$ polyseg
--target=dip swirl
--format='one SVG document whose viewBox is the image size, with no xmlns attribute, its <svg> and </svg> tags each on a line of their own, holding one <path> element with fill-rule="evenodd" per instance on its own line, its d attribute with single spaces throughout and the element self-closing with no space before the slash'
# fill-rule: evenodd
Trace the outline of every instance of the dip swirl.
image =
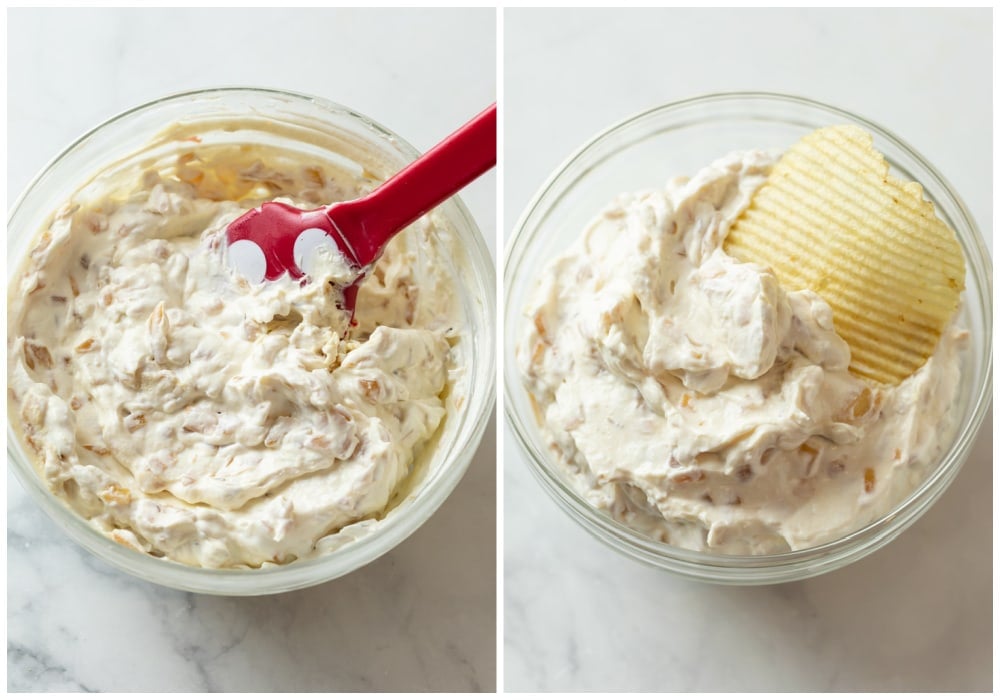
<svg viewBox="0 0 1000 700">
<path fill-rule="evenodd" d="M 281 564 L 329 551 L 342 527 L 380 518 L 405 486 L 415 458 L 444 421 L 453 362 L 451 346 L 455 323 L 452 302 L 441 291 L 443 276 L 430 264 L 420 264 L 401 236 L 390 245 L 359 293 L 356 328 L 341 308 L 340 267 L 332 258 L 303 282 L 288 277 L 254 286 L 228 268 L 224 227 L 248 208 L 279 197 L 305 209 L 362 195 L 375 184 L 368 177 L 313 163 L 275 147 L 197 146 L 198 138 L 178 138 L 178 155 L 170 167 L 143 169 L 136 162 L 110 178 L 96 178 L 52 217 L 9 286 L 8 377 L 11 419 L 50 490 L 92 525 L 126 547 L 193 566 L 225 568 Z M 411 229 L 417 241 L 440 234 L 425 217 Z"/>
<path fill-rule="evenodd" d="M 721 248 L 729 228 L 767 177 L 777 155 L 750 150 L 728 155 L 689 178 L 672 179 L 663 190 L 621 195 L 593 220 L 574 245 L 546 268 L 525 310 L 528 319 L 517 346 L 518 364 L 544 436 L 570 482 L 592 505 L 653 539 L 689 549 L 730 554 L 766 554 L 807 548 L 840 538 L 885 514 L 919 485 L 955 430 L 948 416 L 959 384 L 958 354 L 969 334 L 949 326 L 935 353 L 923 367 L 895 388 L 872 383 L 848 373 L 850 349 L 834 330 L 830 307 L 815 292 L 783 290 L 770 270 L 733 259 Z"/>
</svg>

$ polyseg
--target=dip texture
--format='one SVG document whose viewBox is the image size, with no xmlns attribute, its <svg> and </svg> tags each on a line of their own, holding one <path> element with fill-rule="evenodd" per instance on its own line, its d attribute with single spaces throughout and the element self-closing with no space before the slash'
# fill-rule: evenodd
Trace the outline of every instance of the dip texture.
<svg viewBox="0 0 1000 700">
<path fill-rule="evenodd" d="M 304 284 L 288 277 L 254 286 L 228 268 L 224 227 L 248 208 L 279 196 L 305 209 L 361 195 L 375 184 L 368 178 L 302 161 L 275 148 L 191 145 L 182 146 L 170 168 L 126 168 L 113 179 L 93 181 L 53 216 L 10 285 L 8 340 L 10 413 L 48 487 L 71 508 L 119 543 L 143 552 L 200 567 L 255 567 L 311 557 L 334 547 L 335 534 L 347 525 L 381 517 L 405 485 L 416 454 L 427 444 L 445 417 L 452 362 L 450 338 L 455 322 L 442 274 L 431 265 L 421 264 L 400 236 L 388 248 L 359 293 L 355 328 L 342 308 L 336 261 L 321 262 Z M 426 217 L 413 226 L 415 240 L 438 235 Z"/>
<path fill-rule="evenodd" d="M 959 383 L 958 355 L 968 333 L 947 327 L 934 356 L 919 370 L 896 387 L 875 384 L 848 373 L 850 350 L 833 328 L 831 307 L 812 291 L 782 289 L 769 269 L 732 259 L 721 248 L 729 227 L 767 177 L 778 154 L 749 151 L 727 155 L 692 177 L 672 180 L 664 190 L 621 195 L 601 212 L 566 253 L 548 265 L 526 309 L 528 319 L 517 346 L 518 363 L 545 439 L 575 489 L 597 508 L 651 538 L 689 549 L 732 554 L 764 554 L 807 548 L 840 538 L 885 514 L 919 485 L 952 436 L 949 412 Z"/>
</svg>

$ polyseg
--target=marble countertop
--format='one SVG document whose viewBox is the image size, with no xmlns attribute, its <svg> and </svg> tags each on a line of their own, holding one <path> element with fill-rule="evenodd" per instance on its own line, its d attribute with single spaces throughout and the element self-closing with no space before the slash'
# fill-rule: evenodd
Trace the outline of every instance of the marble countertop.
<svg viewBox="0 0 1000 700">
<path fill-rule="evenodd" d="M 588 535 L 553 503 L 530 474 L 512 433 L 504 431 L 504 681 L 506 690 L 822 691 L 989 690 L 992 686 L 992 418 L 989 414 L 965 466 L 951 487 L 924 517 L 887 547 L 850 567 L 810 580 L 771 587 L 735 588 L 689 582 L 628 560 Z M 890 126 L 934 163 L 962 195 L 989 241 L 993 239 L 991 10 L 931 11 L 908 9 L 881 11 L 720 10 L 702 11 L 506 11 L 505 16 L 505 226 L 508 232 L 535 190 L 566 156 L 598 130 L 646 107 L 697 94 L 729 90 L 763 90 L 797 93 L 842 106 Z"/>
<path fill-rule="evenodd" d="M 309 589 L 276 596 L 242 599 L 187 594 L 152 585 L 118 573 L 71 543 L 30 500 L 10 473 L 7 479 L 8 691 L 236 691 L 493 690 L 496 682 L 496 568 L 495 431 L 492 421 L 467 473 L 450 498 L 424 526 L 385 557 L 341 579 Z M 429 147 L 495 99 L 495 11 L 487 10 L 383 11 L 319 10 L 9 10 L 8 15 L 8 202 L 12 202 L 36 172 L 75 137 L 121 110 L 172 92 L 219 85 L 262 85 L 316 94 L 353 107 L 390 126 L 420 149 Z M 495 246 L 495 174 L 490 173 L 462 193 L 492 251 Z"/>
</svg>

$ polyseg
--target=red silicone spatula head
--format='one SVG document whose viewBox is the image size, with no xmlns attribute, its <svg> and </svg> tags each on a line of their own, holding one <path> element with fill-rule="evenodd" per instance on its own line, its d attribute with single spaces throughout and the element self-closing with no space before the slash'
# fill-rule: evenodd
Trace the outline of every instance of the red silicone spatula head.
<svg viewBox="0 0 1000 700">
<path fill-rule="evenodd" d="M 494 104 L 418 159 L 364 197 L 307 212 L 279 202 L 268 202 L 248 212 L 230 224 L 226 231 L 230 263 L 253 283 L 277 279 L 286 273 L 297 279 L 305 274 L 304 263 L 318 246 L 333 244 L 358 273 L 353 281 L 345 283 L 345 307 L 353 313 L 357 288 L 391 237 L 496 164 L 496 108 Z"/>
</svg>

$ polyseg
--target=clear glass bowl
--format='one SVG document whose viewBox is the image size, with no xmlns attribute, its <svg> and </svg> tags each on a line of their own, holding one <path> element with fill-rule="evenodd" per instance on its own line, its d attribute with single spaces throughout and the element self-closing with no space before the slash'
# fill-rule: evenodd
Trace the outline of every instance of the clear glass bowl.
<svg viewBox="0 0 1000 700">
<path fill-rule="evenodd" d="M 8 420 L 8 463 L 29 495 L 80 545 L 107 562 L 135 576 L 173 588 L 210 594 L 255 595 L 280 592 L 311 586 L 348 573 L 386 553 L 425 522 L 457 485 L 476 451 L 490 415 L 495 397 L 495 271 L 491 257 L 472 216 L 455 196 L 430 213 L 438 230 L 447 231 L 460 242 L 460 252 L 443 262 L 453 281 L 464 331 L 454 349 L 460 370 L 454 373 L 448 414 L 431 445 L 418 458 L 410 486 L 377 528 L 327 554 L 281 566 L 242 570 L 200 569 L 138 553 L 113 542 L 64 505 L 43 483 Z M 207 142 L 268 143 L 355 170 L 380 182 L 420 155 L 418 151 L 394 133 L 365 116 L 337 104 L 312 96 L 254 88 L 221 88 L 173 95 L 135 108 L 113 118 L 81 137 L 44 168 L 14 205 L 8 220 L 7 283 L 19 268 L 31 242 L 54 211 L 96 175 L 118 168 L 120 159 L 142 158 L 147 163 L 169 158 L 177 146 L 156 138 L 169 124 L 190 124 Z M 282 133 L 255 131 L 254 123 L 280 124 Z M 241 128 L 234 131 L 225 125 L 233 119 L 241 120 Z"/>
<path fill-rule="evenodd" d="M 954 479 L 966 457 L 990 403 L 992 371 L 992 264 L 977 225 L 957 194 L 936 169 L 907 144 L 882 127 L 852 113 L 799 97 L 762 93 L 733 93 L 702 96 L 651 109 L 613 126 L 594 137 L 567 160 L 538 191 L 518 222 L 507 248 L 504 272 L 504 383 L 506 416 L 533 473 L 558 504 L 589 532 L 614 549 L 646 563 L 693 579 L 730 584 L 769 584 L 807 578 L 851 563 L 887 544 L 926 511 Z M 852 121 L 868 129 L 896 175 L 920 182 L 939 214 L 957 232 L 967 263 L 966 289 L 960 319 L 971 334 L 970 349 L 962 355 L 963 369 L 956 410 L 961 412 L 953 441 L 922 485 L 898 506 L 873 523 L 834 542 L 803 550 L 773 555 L 742 556 L 701 553 L 653 541 L 594 508 L 572 488 L 541 438 L 515 360 L 515 345 L 523 324 L 530 322 L 521 311 L 546 262 L 564 251 L 605 204 L 621 193 L 658 187 L 675 175 L 691 175 L 710 162 L 733 150 L 785 148 L 815 128 Z"/>
</svg>

